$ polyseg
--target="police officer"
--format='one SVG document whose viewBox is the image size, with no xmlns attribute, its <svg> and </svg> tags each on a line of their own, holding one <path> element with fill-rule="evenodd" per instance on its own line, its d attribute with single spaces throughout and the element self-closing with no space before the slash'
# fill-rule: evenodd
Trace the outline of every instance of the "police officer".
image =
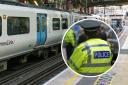
<svg viewBox="0 0 128 85">
<path fill-rule="evenodd" d="M 68 61 L 70 57 L 73 52 L 74 48 L 76 44 L 75 35 L 73 29 L 70 29 L 66 34 L 64 40 L 66 47 L 67 57 Z"/>
<path fill-rule="evenodd" d="M 75 37 L 76 43 L 77 45 L 79 37 L 80 29 L 79 25 L 74 25 L 72 29 L 74 30 Z"/>
<path fill-rule="evenodd" d="M 79 23 L 79 24 L 84 30 L 86 36 L 85 41 L 81 43 L 81 44 L 76 47 L 68 62 L 68 64 L 72 69 L 78 73 L 89 76 L 92 76 L 100 74 L 106 71 L 111 67 L 112 53 L 110 48 L 108 42 L 98 37 L 97 38 L 97 34 L 98 36 L 100 35 L 96 33 L 98 33 L 98 29 L 100 28 L 100 22 L 92 20 L 86 20 Z"/>
</svg>

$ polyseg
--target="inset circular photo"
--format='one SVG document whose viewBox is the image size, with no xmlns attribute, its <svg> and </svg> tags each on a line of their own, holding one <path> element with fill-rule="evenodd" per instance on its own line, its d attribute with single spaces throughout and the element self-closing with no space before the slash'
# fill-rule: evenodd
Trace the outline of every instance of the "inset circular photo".
<svg viewBox="0 0 128 85">
<path fill-rule="evenodd" d="M 61 48 L 62 55 L 65 62 L 68 67 L 75 72 L 81 75 L 90 77 L 95 76 L 97 76 L 106 72 L 110 70 L 110 69 L 114 64 L 116 60 L 119 53 L 119 41 L 117 36 L 113 29 L 107 24 L 105 22 L 98 20 L 89 19 L 85 19 L 77 22 L 71 26 L 65 34 L 62 41 Z"/>
</svg>

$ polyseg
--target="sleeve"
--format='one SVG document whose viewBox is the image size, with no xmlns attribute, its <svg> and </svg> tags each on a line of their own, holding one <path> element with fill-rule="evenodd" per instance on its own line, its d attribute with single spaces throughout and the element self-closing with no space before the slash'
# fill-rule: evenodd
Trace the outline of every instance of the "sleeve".
<svg viewBox="0 0 128 85">
<path fill-rule="evenodd" d="M 74 70 L 77 70 L 77 72 L 83 63 L 83 60 L 85 60 L 85 53 L 83 53 L 82 48 L 83 50 L 83 45 L 82 47 L 81 45 L 77 47 L 74 51 L 70 58 L 68 63 L 70 67 Z"/>
</svg>

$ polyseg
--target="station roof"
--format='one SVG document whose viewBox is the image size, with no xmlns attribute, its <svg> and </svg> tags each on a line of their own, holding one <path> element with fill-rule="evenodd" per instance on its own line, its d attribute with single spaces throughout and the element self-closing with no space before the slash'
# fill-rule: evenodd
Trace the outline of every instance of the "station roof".
<svg viewBox="0 0 128 85">
<path fill-rule="evenodd" d="M 105 6 L 116 5 L 114 6 L 119 5 L 124 5 L 128 4 L 128 0 L 93 0 L 92 2 L 88 2 L 88 7 L 95 6 Z"/>
</svg>

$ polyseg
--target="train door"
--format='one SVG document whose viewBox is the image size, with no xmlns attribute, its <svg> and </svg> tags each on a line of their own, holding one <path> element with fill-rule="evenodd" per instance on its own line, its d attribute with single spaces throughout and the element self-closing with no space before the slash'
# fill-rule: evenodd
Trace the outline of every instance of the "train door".
<svg viewBox="0 0 128 85">
<path fill-rule="evenodd" d="M 45 43 L 47 35 L 47 27 L 46 23 L 47 15 L 45 14 L 38 13 L 37 16 L 37 45 L 43 45 Z"/>
</svg>

